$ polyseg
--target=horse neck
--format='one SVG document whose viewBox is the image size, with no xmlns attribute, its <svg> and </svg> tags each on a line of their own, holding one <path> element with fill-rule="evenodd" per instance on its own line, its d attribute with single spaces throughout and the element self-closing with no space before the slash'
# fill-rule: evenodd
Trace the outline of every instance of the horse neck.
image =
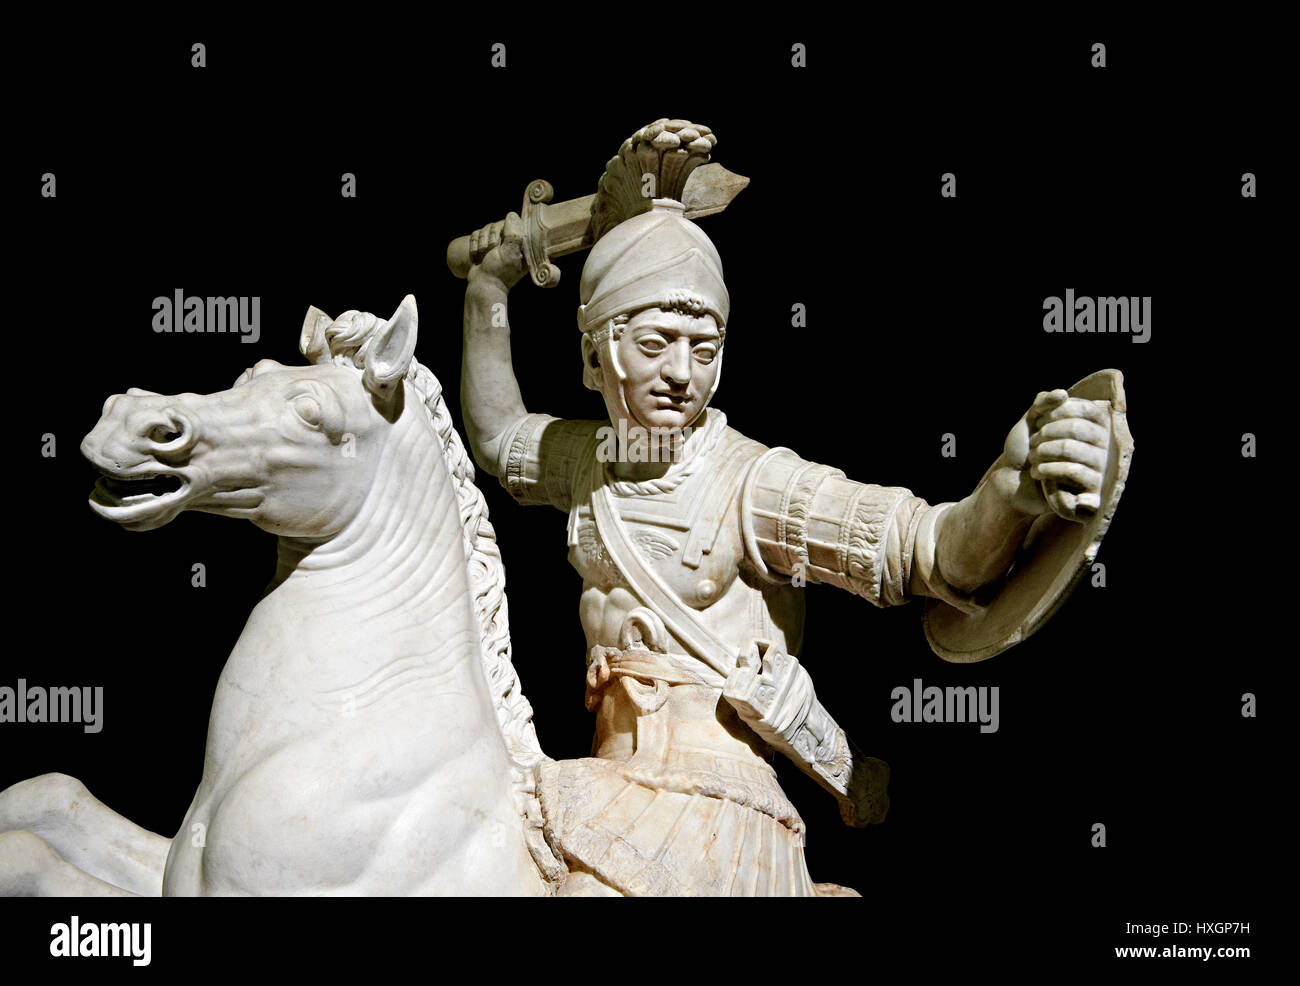
<svg viewBox="0 0 1300 986">
<path fill-rule="evenodd" d="M 394 426 L 377 467 L 375 480 L 358 514 L 340 533 L 321 541 L 280 537 L 277 570 L 262 605 L 293 604 L 294 619 L 310 619 L 318 626 L 336 625 L 351 635 L 363 626 L 374 648 L 404 655 L 444 653 L 451 642 L 475 657 L 473 666 L 477 671 L 480 636 L 474 609 L 454 481 L 444 461 L 439 441 L 430 424 L 405 416 Z"/>
</svg>

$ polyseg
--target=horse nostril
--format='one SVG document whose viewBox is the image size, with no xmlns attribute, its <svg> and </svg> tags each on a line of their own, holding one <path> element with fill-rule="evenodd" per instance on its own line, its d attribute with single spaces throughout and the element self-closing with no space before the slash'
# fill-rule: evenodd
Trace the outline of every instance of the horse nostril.
<svg viewBox="0 0 1300 986">
<path fill-rule="evenodd" d="M 161 420 L 155 419 L 144 433 L 144 438 L 152 448 L 152 454 L 163 456 L 184 454 L 191 446 L 193 439 L 193 429 L 185 418 L 173 411 L 164 415 Z"/>
<path fill-rule="evenodd" d="M 157 444 L 168 444 L 175 441 L 182 436 L 182 432 L 174 430 L 169 426 L 159 425 L 151 430 L 148 437 L 153 442 Z"/>
</svg>

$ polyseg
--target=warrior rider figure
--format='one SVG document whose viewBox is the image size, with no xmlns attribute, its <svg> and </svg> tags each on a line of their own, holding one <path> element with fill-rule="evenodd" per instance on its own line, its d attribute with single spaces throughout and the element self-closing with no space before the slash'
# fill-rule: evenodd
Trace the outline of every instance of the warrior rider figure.
<svg viewBox="0 0 1300 986">
<path fill-rule="evenodd" d="M 665 199 L 602 232 L 583 266 L 578 313 L 585 385 L 603 396 L 607 420 L 564 420 L 525 409 L 513 371 L 505 308 L 509 290 L 527 271 L 515 215 L 475 232 L 464 308 L 463 415 L 474 458 L 522 504 L 548 504 L 567 513 L 569 560 L 583 577 L 580 615 L 588 645 L 587 706 L 597 714 L 592 757 L 544 764 L 539 788 L 548 835 L 570 869 L 563 894 L 818 894 L 803 859 L 803 821 L 782 791 L 767 757 L 775 746 L 825 781 L 852 758 L 798 663 L 805 582 L 840 586 L 883 608 L 923 595 L 968 610 L 978 606 L 976 591 L 1004 576 L 1034 519 L 1050 510 L 1040 480 L 1069 484 L 1068 509 L 1094 508 L 1107 463 L 1109 423 L 1104 407 L 1059 390 L 1042 393 L 1011 430 L 1001 454 L 975 491 L 959 502 L 931 505 L 906 489 L 854 482 L 838 469 L 804 460 L 786 448 L 768 448 L 736 431 L 710 402 L 719 383 L 730 302 L 716 247 L 673 199 Z M 827 785 L 844 794 L 847 820 L 882 812 L 881 796 L 834 776 Z M 662 120 L 636 135 L 642 141 L 699 138 L 702 129 Z"/>
</svg>

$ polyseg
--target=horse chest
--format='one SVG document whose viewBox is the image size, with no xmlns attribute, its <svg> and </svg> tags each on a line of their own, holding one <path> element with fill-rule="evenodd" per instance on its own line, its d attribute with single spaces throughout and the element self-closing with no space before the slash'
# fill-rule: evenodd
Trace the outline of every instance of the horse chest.
<svg viewBox="0 0 1300 986">
<path fill-rule="evenodd" d="M 334 720 L 287 738 L 249 724 L 236 748 L 208 753 L 204 778 L 168 860 L 168 893 L 230 894 L 364 892 L 372 881 L 393 893 L 408 892 L 425 873 L 418 867 L 423 839 L 453 849 L 465 835 L 465 819 L 490 812 L 499 793 L 487 781 L 452 812 L 447 811 L 443 789 L 462 790 L 456 777 L 482 771 L 485 778 L 504 778 L 507 769 L 484 736 L 468 736 L 427 713 L 427 703 L 411 693 L 395 700 L 338 712 Z M 429 860 L 428 872 L 437 872 L 437 859 Z"/>
<path fill-rule="evenodd" d="M 203 780 L 168 861 L 168 893 L 315 893 L 363 886 L 380 871 L 390 889 L 420 878 L 418 870 L 393 866 L 395 852 L 413 853 L 393 832 L 412 826 L 454 847 L 460 835 L 447 829 L 457 816 L 437 811 L 446 798 L 426 793 L 441 787 L 457 790 L 457 802 L 481 797 L 480 814 L 493 808 L 501 794 L 488 782 L 467 798 L 449 777 L 472 776 L 476 768 L 490 778 L 505 778 L 504 748 L 492 719 L 463 706 L 474 690 L 465 683 L 465 667 L 450 669 L 418 655 L 353 657 L 350 670 L 311 657 L 310 647 L 277 654 L 265 641 L 241 640 L 222 675 L 213 704 Z"/>
</svg>

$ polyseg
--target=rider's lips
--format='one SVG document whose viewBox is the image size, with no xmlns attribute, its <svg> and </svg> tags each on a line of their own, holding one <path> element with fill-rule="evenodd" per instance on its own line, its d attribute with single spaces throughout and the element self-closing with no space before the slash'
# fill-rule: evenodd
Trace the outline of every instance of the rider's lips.
<svg viewBox="0 0 1300 986">
<path fill-rule="evenodd" d="M 691 395 L 685 392 L 678 394 L 662 391 L 652 391 L 652 396 L 659 400 L 667 402 L 668 406 L 679 407 L 689 403 L 691 399 Z"/>
</svg>

